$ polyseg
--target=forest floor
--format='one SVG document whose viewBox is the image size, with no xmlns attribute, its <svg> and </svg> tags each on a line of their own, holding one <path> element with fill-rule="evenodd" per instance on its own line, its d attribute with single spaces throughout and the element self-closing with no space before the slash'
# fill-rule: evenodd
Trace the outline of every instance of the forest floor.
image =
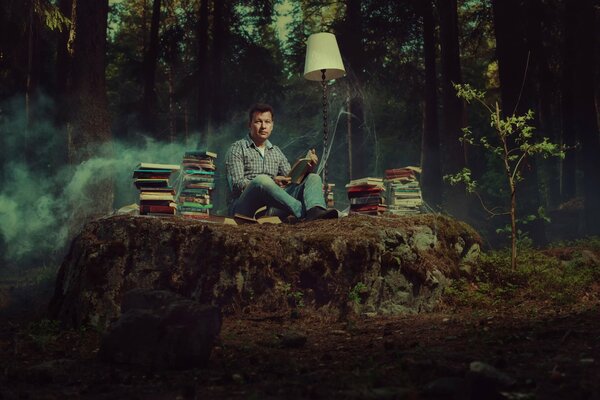
<svg viewBox="0 0 600 400">
<path fill-rule="evenodd" d="M 600 399 L 600 239 L 540 250 L 529 250 L 522 253 L 523 262 L 517 272 L 505 266 L 507 252 L 493 252 L 483 258 L 469 280 L 458 281 L 436 312 L 400 316 L 356 315 L 343 320 L 325 319 L 305 307 L 275 315 L 224 315 L 222 329 L 206 367 L 187 370 L 169 371 L 110 364 L 96 360 L 101 337 L 95 329 L 64 330 L 54 321 L 44 319 L 46 305 L 54 289 L 52 271 L 44 271 L 49 278 L 39 279 L 40 272 L 11 279 L 0 276 L 0 399 L 404 399 Z"/>
<path fill-rule="evenodd" d="M 208 367 L 181 371 L 160 371 L 103 363 L 96 360 L 100 339 L 99 333 L 91 329 L 72 331 L 61 330 L 55 322 L 42 319 L 31 303 L 17 313 L 3 316 L 0 322 L 0 399 L 270 399 L 289 398 L 326 399 L 418 399 L 441 398 L 471 399 L 488 398 L 513 399 L 599 399 L 600 392 L 600 306 L 594 302 L 560 309 L 533 301 L 514 308 L 497 307 L 492 311 L 477 311 L 467 308 L 450 308 L 433 313 L 401 316 L 359 316 L 343 321 L 333 321 L 320 318 L 301 308 L 296 315 L 260 315 L 226 316 Z"/>
</svg>

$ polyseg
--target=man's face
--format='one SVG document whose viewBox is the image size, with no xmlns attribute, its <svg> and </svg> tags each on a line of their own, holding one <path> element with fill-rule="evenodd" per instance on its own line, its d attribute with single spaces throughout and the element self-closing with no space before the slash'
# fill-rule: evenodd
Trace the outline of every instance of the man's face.
<svg viewBox="0 0 600 400">
<path fill-rule="evenodd" d="M 260 113 L 262 112 L 255 112 L 250 123 L 250 135 L 254 142 L 259 145 L 263 144 L 270 136 L 273 128 L 273 121 L 271 111 Z"/>
</svg>

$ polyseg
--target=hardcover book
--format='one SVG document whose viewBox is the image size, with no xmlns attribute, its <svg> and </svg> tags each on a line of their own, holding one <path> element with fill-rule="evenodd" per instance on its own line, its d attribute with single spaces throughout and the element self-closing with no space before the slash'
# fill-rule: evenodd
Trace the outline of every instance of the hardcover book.
<svg viewBox="0 0 600 400">
<path fill-rule="evenodd" d="M 142 162 L 137 165 L 135 169 L 138 170 L 142 169 L 159 170 L 166 170 L 172 172 L 178 171 L 181 167 L 179 165 L 171 164 L 149 163 Z"/>
<path fill-rule="evenodd" d="M 313 166 L 311 165 L 312 159 L 310 156 L 312 151 L 313 150 L 309 150 L 305 157 L 297 159 L 293 165 L 289 173 L 289 177 L 291 178 L 291 183 L 300 184 L 304 179 L 312 170 Z"/>
<path fill-rule="evenodd" d="M 264 215 L 267 210 L 266 205 L 257 209 L 253 216 L 248 216 L 238 213 L 234 214 L 234 219 L 237 224 L 279 224 L 283 221 L 277 216 L 272 216 Z"/>
</svg>

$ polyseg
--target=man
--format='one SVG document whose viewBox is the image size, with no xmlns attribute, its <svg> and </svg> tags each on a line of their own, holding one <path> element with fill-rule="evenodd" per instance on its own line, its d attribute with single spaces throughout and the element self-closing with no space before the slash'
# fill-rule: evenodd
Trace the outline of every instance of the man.
<svg viewBox="0 0 600 400">
<path fill-rule="evenodd" d="M 323 194 L 322 181 L 319 175 L 310 172 L 301 184 L 292 184 L 289 175 L 290 165 L 287 159 L 280 149 L 269 141 L 273 128 L 274 123 L 273 119 L 274 115 L 273 108 L 267 104 L 255 104 L 249 111 L 249 132 L 248 136 L 233 143 L 227 154 L 225 162 L 228 182 L 231 192 L 232 202 L 230 208 L 231 215 L 236 213 L 252 217 L 261 206 L 268 206 L 273 214 L 281 216 L 293 215 L 297 219 L 313 220 L 339 217 L 336 209 L 327 209 Z M 317 164 L 318 158 L 313 150 L 311 154 L 311 169 Z"/>
</svg>

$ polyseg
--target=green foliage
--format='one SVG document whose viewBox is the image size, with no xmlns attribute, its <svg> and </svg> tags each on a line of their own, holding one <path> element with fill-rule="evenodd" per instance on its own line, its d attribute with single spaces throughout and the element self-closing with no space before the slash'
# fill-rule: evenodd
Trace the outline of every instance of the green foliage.
<svg viewBox="0 0 600 400">
<path fill-rule="evenodd" d="M 56 30 L 61 31 L 70 27 L 71 23 L 70 19 L 63 15 L 57 6 L 48 1 L 44 0 L 38 0 L 34 2 L 34 10 L 36 14 L 40 17 L 48 29 L 52 30 L 52 31 Z"/>
<path fill-rule="evenodd" d="M 299 291 L 295 291 L 291 293 L 291 297 L 293 298 L 295 303 L 297 307 L 304 307 L 305 305 L 303 298 L 304 295 L 303 292 Z"/>
<path fill-rule="evenodd" d="M 540 220 L 549 223 L 550 219 L 547 215 L 544 207 L 538 207 L 537 214 L 530 214 L 525 216 L 521 218 L 517 218 L 516 222 L 518 226 L 525 226 L 536 221 Z M 527 232 L 517 228 L 517 244 L 522 244 L 526 242 L 530 245 L 531 241 L 529 237 Z M 495 230 L 497 234 L 503 234 L 509 236 L 511 235 L 511 226 L 508 224 Z"/>
<path fill-rule="evenodd" d="M 509 250 L 493 251 L 482 255 L 480 262 L 472 271 L 469 277 L 456 280 L 446 292 L 446 302 L 458 306 L 478 308 L 485 308 L 502 306 L 511 307 L 527 301 L 549 305 L 553 307 L 575 305 L 592 290 L 593 286 L 600 278 L 600 271 L 595 264 L 586 259 L 581 251 L 574 249 L 573 257 L 568 260 L 562 260 L 553 255 L 552 249 L 545 251 L 537 250 L 522 243 L 518 258 L 520 269 L 511 269 L 511 255 Z M 596 239 L 579 243 L 582 248 L 600 250 L 600 239 Z"/>
<path fill-rule="evenodd" d="M 305 306 L 304 299 L 304 293 L 299 290 L 292 290 L 291 284 L 285 282 L 282 287 L 284 294 L 288 301 L 296 307 L 300 308 Z"/>
<path fill-rule="evenodd" d="M 451 185 L 455 185 L 460 183 L 464 184 L 468 193 L 472 193 L 476 191 L 477 187 L 477 182 L 472 179 L 471 172 L 469 168 L 463 168 L 461 171 L 453 175 L 447 175 L 443 178 L 451 184 Z"/>
<path fill-rule="evenodd" d="M 362 299 L 361 294 L 366 293 L 368 290 L 367 286 L 363 283 L 362 282 L 358 282 L 350 291 L 348 295 L 348 297 L 350 301 L 356 304 L 360 304 L 362 303 Z"/>
<path fill-rule="evenodd" d="M 559 145 L 551 142 L 546 136 L 535 142 L 534 133 L 534 128 L 531 124 L 534 117 L 533 111 L 529 110 L 525 115 L 511 115 L 502 117 L 497 104 L 493 107 L 486 103 L 485 92 L 477 90 L 466 84 L 462 85 L 454 84 L 458 97 L 464 99 L 467 103 L 478 102 L 488 111 L 490 118 L 490 125 L 494 130 L 495 136 L 488 137 L 484 135 L 476 139 L 469 127 L 463 129 L 463 135 L 461 141 L 474 146 L 480 146 L 503 161 L 509 178 L 515 182 L 523 181 L 520 171 L 523 161 L 527 158 L 538 154 L 544 158 L 552 156 L 564 158 L 565 154 Z M 464 169 L 455 175 L 448 175 L 444 178 L 452 184 L 462 182 L 467 185 L 467 189 L 471 192 L 475 190 L 477 186 L 476 182 L 472 180 L 469 169 Z"/>
<path fill-rule="evenodd" d="M 485 92 L 474 89 L 468 84 L 463 85 L 453 84 L 458 96 L 469 103 L 476 102 L 482 105 L 489 113 L 491 126 L 494 130 L 494 134 L 489 137 L 482 135 L 477 139 L 468 128 L 463 129 L 463 137 L 459 140 L 474 146 L 480 146 L 501 162 L 509 189 L 507 207 L 506 211 L 498 211 L 498 207 L 487 207 L 477 189 L 477 182 L 472 179 L 470 170 L 466 168 L 453 175 L 447 175 L 443 178 L 453 185 L 464 182 L 467 192 L 477 195 L 484 209 L 492 216 L 509 214 L 511 222 L 510 228 L 512 248 L 511 263 L 512 268 L 516 268 L 516 242 L 518 238 L 516 200 L 517 186 L 523 179 L 521 172 L 524 160 L 539 154 L 544 158 L 551 156 L 564 157 L 564 153 L 559 145 L 552 143 L 545 137 L 538 139 L 534 138 L 534 128 L 531 124 L 533 119 L 533 111 L 529 110 L 525 115 L 514 115 L 502 116 L 501 111 L 497 103 L 493 107 L 486 102 Z M 538 212 L 539 216 L 529 215 L 519 222 L 531 222 L 539 218 L 544 218 L 543 214 Z"/>
</svg>

